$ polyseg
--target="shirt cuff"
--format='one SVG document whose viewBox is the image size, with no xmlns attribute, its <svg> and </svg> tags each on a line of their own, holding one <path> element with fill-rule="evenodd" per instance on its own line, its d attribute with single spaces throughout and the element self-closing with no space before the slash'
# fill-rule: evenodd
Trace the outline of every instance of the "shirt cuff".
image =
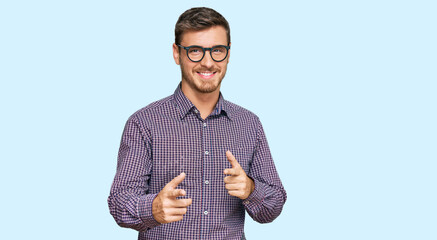
<svg viewBox="0 0 437 240">
<path fill-rule="evenodd" d="M 148 194 L 140 197 L 137 208 L 138 209 L 139 217 L 148 228 L 152 228 L 161 225 L 161 224 L 154 219 L 152 212 L 152 205 L 153 201 L 158 194 Z"/>
<path fill-rule="evenodd" d="M 247 199 L 243 200 L 243 204 L 246 208 L 255 210 L 259 205 L 260 207 L 264 199 L 264 187 L 263 183 L 262 183 L 257 180 L 252 178 L 252 181 L 253 179 L 255 185 L 254 190 L 249 196 Z"/>
</svg>

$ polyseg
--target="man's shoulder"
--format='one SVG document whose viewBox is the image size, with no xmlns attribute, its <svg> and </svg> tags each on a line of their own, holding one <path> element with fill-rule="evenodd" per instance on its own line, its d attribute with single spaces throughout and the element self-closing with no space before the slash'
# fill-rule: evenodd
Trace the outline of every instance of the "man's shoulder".
<svg viewBox="0 0 437 240">
<path fill-rule="evenodd" d="M 162 112 L 168 111 L 169 107 L 171 107 L 173 98 L 173 94 L 169 96 L 161 99 L 151 103 L 144 107 L 138 110 L 131 115 L 130 118 L 145 119 L 154 115 L 164 113 Z"/>
<path fill-rule="evenodd" d="M 227 100 L 224 100 L 224 101 L 226 105 L 229 109 L 231 114 L 232 114 L 235 119 L 255 120 L 258 121 L 259 119 L 257 115 L 251 111 L 241 106 Z"/>
</svg>

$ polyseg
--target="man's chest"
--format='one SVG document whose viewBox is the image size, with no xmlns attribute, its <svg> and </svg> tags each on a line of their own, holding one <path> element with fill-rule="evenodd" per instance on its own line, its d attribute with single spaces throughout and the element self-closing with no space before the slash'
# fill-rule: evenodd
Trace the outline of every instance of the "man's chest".
<svg viewBox="0 0 437 240">
<path fill-rule="evenodd" d="M 203 120 L 188 117 L 182 120 L 178 119 L 164 119 L 155 124 L 151 130 L 152 138 L 151 146 L 153 163 L 152 164 L 152 175 L 155 180 L 160 180 L 164 183 L 169 181 L 182 172 L 187 173 L 186 184 L 197 185 L 201 183 L 196 181 L 205 181 L 213 183 L 215 181 L 223 182 L 223 170 L 231 167 L 226 157 L 226 151 L 231 151 L 237 159 L 247 174 L 250 170 L 251 161 L 256 147 L 256 130 L 247 126 L 242 122 L 232 121 L 225 117 Z"/>
</svg>

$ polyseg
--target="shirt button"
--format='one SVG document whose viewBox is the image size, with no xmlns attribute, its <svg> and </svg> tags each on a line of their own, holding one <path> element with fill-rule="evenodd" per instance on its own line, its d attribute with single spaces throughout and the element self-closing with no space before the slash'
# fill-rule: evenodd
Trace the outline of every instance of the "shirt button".
<svg viewBox="0 0 437 240">
<path fill-rule="evenodd" d="M 196 109 L 193 111 L 196 113 L 198 113 L 198 110 Z"/>
<path fill-rule="evenodd" d="M 205 154 L 208 155 L 210 153 L 207 151 L 205 151 Z"/>
<path fill-rule="evenodd" d="M 204 183 L 206 184 L 209 184 L 209 181 L 207 180 L 206 179 Z"/>
<path fill-rule="evenodd" d="M 204 215 L 208 215 L 208 211 L 204 211 Z"/>
<path fill-rule="evenodd" d="M 208 125 L 205 123 L 203 123 L 203 127 L 206 127 Z"/>
</svg>

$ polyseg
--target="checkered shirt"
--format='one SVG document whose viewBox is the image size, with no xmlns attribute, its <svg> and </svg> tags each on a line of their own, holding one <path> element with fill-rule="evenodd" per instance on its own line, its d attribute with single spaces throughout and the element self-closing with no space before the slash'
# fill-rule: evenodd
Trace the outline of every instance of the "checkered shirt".
<svg viewBox="0 0 437 240">
<path fill-rule="evenodd" d="M 286 199 L 286 194 L 275 167 L 261 123 L 257 116 L 245 109 L 225 100 L 221 94 L 214 110 L 206 119 L 202 119 L 199 112 L 183 93 L 179 85 L 173 95 L 153 103 L 133 114 L 126 123 L 119 148 L 117 169 L 108 200 L 110 212 L 120 226 L 139 230 L 139 240 L 148 239 L 154 240 L 187 239 L 191 240 L 198 239 L 244 239 L 244 230 L 245 210 L 256 222 L 265 223 L 273 221 L 281 212 Z M 186 177 L 178 188 L 184 189 L 187 193 L 185 197 L 193 200 L 186 213 L 181 221 L 164 224 L 157 223 L 152 214 L 152 201 L 164 186 L 182 172 L 186 172 Z M 223 170 L 231 167 L 225 154 L 228 149 L 232 152 L 248 176 L 254 180 L 255 188 L 251 195 L 245 200 L 229 195 L 225 187 Z"/>
</svg>

